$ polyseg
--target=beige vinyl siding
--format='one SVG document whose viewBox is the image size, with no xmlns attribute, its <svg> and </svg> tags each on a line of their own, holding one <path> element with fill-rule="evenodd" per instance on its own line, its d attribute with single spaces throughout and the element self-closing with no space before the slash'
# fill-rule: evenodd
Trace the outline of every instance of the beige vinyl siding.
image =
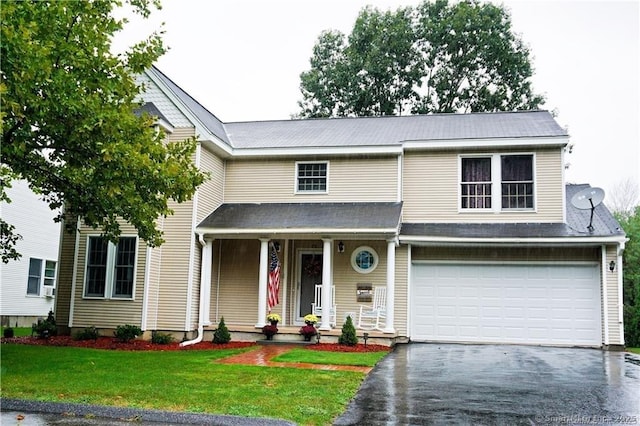
<svg viewBox="0 0 640 426">
<path fill-rule="evenodd" d="M 578 248 L 556 247 L 510 247 L 506 248 L 492 247 L 424 247 L 412 246 L 412 261 L 419 260 L 473 261 L 531 261 L 546 262 L 581 261 L 599 262 L 599 250 L 595 248 L 582 247 Z"/>
<path fill-rule="evenodd" d="M 149 287 L 146 292 L 147 297 L 146 301 L 147 307 L 147 330 L 156 330 L 157 328 L 158 314 L 159 316 L 158 308 L 160 288 L 160 269 L 162 258 L 162 246 L 150 249 L 149 276 L 147 281 Z M 162 218 L 159 222 L 159 226 L 162 226 L 163 221 Z"/>
<path fill-rule="evenodd" d="M 206 148 L 202 147 L 200 155 L 200 170 L 210 173 L 209 177 L 198 189 L 198 201 L 196 222 L 199 223 L 220 205 L 223 201 L 224 173 L 224 162 L 218 157 Z"/>
<path fill-rule="evenodd" d="M 220 282 L 219 286 L 212 288 L 212 296 L 211 317 L 216 318 L 225 317 L 225 323 L 239 325 L 254 325 L 257 320 L 256 316 L 258 303 L 258 290 L 260 255 L 260 240 L 221 240 L 220 262 L 214 258 L 214 277 L 216 277 L 218 266 L 222 267 L 219 272 Z M 219 299 L 215 305 L 215 294 L 218 294 Z"/>
<path fill-rule="evenodd" d="M 68 327 L 69 322 L 71 297 L 73 276 L 73 270 L 75 251 L 76 233 L 66 231 L 64 222 L 61 228 L 61 243 L 59 253 L 58 266 L 56 282 L 56 293 L 54 313 L 58 327 L 64 328 Z"/>
<path fill-rule="evenodd" d="M 295 194 L 296 176 L 296 159 L 284 160 L 256 160 L 228 161 L 226 164 L 225 203 L 291 202 L 368 202 L 397 201 L 398 157 L 393 157 L 345 158 L 325 158 L 317 159 L 318 162 L 329 161 L 329 169 L 328 194 Z"/>
<path fill-rule="evenodd" d="M 134 300 L 104 299 L 98 299 L 84 298 L 86 267 L 87 245 L 89 236 L 98 236 L 99 232 L 83 226 L 78 242 L 78 258 L 76 274 L 77 278 L 74 299 L 74 307 L 72 327 L 83 327 L 96 326 L 100 328 L 112 328 L 126 324 L 140 325 L 142 318 L 142 306 L 143 302 L 146 254 L 146 243 L 138 237 L 136 249 L 134 292 Z M 136 229 L 126 223 L 121 223 L 122 236 L 133 236 L 137 235 Z"/>
<path fill-rule="evenodd" d="M 561 222 L 563 218 L 563 204 L 562 155 L 559 149 L 535 151 L 535 197 L 536 211 L 502 212 L 482 212 L 476 211 L 462 212 L 458 210 L 459 202 L 458 198 L 460 181 L 459 174 L 459 152 L 409 152 L 405 154 L 403 165 L 403 222 L 413 223 L 430 222 L 481 222 L 485 223 L 496 222 Z M 503 152 L 486 152 L 490 154 L 499 154 Z"/>
<path fill-rule="evenodd" d="M 606 256 L 604 277 L 605 281 L 602 285 L 603 293 L 603 303 L 607 303 L 602 311 L 603 315 L 607 315 L 607 319 L 603 318 L 603 328 L 607 323 L 609 331 L 609 344 L 616 345 L 622 344 L 624 339 L 619 317 L 618 303 L 619 299 L 618 284 L 618 276 L 619 268 L 617 256 L 617 246 L 613 245 L 605 247 Z M 616 269 L 612 272 L 608 269 L 608 265 L 612 261 L 616 262 Z"/>
<path fill-rule="evenodd" d="M 409 278 L 408 251 L 408 246 L 402 245 L 396 248 L 395 277 L 395 328 L 399 336 L 408 336 L 407 323 L 408 325 L 408 282 Z"/>
</svg>

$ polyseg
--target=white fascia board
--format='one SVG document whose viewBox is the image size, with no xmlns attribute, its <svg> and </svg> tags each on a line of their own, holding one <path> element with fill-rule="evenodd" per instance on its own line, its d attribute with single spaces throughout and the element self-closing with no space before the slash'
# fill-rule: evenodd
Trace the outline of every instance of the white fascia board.
<svg viewBox="0 0 640 426">
<path fill-rule="evenodd" d="M 206 127 L 174 93 L 170 88 L 163 84 L 163 83 L 155 74 L 151 68 L 150 70 L 145 71 L 147 75 L 162 91 L 185 116 L 194 124 L 196 136 L 215 143 L 216 147 L 221 150 L 230 155 L 232 150 L 225 142 L 209 131 Z"/>
<path fill-rule="evenodd" d="M 198 234 L 209 235 L 257 235 L 288 234 L 296 234 L 349 235 L 372 234 L 397 234 L 398 228 L 381 229 L 377 228 L 370 229 L 364 228 L 353 229 L 337 228 L 314 228 L 310 227 L 300 228 L 214 228 L 203 228 L 199 227 L 194 231 Z"/>
<path fill-rule="evenodd" d="M 423 245 L 528 245 L 597 245 L 609 243 L 619 243 L 624 240 L 624 236 L 600 237 L 567 237 L 545 238 L 517 238 L 513 237 L 505 238 L 467 238 L 445 237 L 413 236 L 400 236 L 400 242 L 404 244 Z"/>
<path fill-rule="evenodd" d="M 398 155 L 402 154 L 403 150 L 402 146 L 395 144 L 394 145 L 374 146 L 321 147 L 314 146 L 304 147 L 282 148 L 242 148 L 233 150 L 233 156 L 245 158 L 253 157 L 276 156 L 282 157 L 287 156 L 318 155 L 385 155 L 389 154 Z"/>
<path fill-rule="evenodd" d="M 423 150 L 473 148 L 483 147 L 500 148 L 534 147 L 537 146 L 566 146 L 569 142 L 569 136 L 550 136 L 548 137 L 533 137 L 511 138 L 464 139 L 430 140 L 405 141 L 402 146 L 407 150 Z"/>
</svg>

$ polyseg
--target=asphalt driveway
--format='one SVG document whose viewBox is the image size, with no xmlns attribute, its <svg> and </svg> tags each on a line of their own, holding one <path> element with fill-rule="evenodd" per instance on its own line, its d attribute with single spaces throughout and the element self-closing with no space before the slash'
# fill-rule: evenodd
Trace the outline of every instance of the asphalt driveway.
<svg viewBox="0 0 640 426">
<path fill-rule="evenodd" d="M 527 346 L 432 344 L 413 343 L 406 345 L 400 345 L 371 372 L 345 413 L 337 419 L 335 425 L 383 425 L 462 424 L 503 425 L 526 424 L 640 424 L 640 356 L 622 352 L 607 352 L 595 349 L 558 348 Z"/>
</svg>

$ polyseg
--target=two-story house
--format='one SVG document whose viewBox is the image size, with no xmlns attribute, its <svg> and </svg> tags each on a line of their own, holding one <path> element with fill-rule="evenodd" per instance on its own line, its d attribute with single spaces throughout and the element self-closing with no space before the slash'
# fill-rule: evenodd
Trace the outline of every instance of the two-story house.
<svg viewBox="0 0 640 426">
<path fill-rule="evenodd" d="M 78 224 L 79 232 L 62 236 L 56 318 L 70 330 L 93 326 L 109 330 L 126 323 L 140 325 L 143 330 L 170 332 L 193 340 L 208 339 L 222 316 L 235 339 L 259 339 L 269 308 L 282 316 L 278 338 L 295 338 L 303 319 L 316 305 L 331 306 L 319 320 L 322 339 L 336 339 L 348 314 L 360 326 L 361 305 L 370 306 L 382 288 L 383 315 L 375 325 L 364 327 L 371 337 L 385 342 L 422 341 L 508 343 L 618 347 L 623 345 L 621 256 L 626 236 L 604 205 L 596 206 L 590 227 L 590 211 L 576 209 L 569 200 L 588 185 L 565 185 L 564 166 L 568 135 L 547 111 L 223 123 L 154 67 L 143 75 L 146 109 L 155 112 L 170 141 L 196 135 L 200 141 L 193 161 L 210 175 L 191 201 L 173 206 L 176 214 L 158 221 L 167 242 L 159 248 L 149 248 L 126 226 L 117 246 L 102 240 L 98 232 Z M 276 304 L 269 298 L 271 271 L 277 266 L 280 278 Z"/>
</svg>

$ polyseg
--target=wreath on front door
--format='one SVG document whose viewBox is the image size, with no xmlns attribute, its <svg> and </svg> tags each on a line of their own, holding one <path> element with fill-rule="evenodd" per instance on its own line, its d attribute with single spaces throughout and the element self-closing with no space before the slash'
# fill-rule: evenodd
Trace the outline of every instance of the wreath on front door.
<svg viewBox="0 0 640 426">
<path fill-rule="evenodd" d="M 314 257 L 313 256 L 304 266 L 304 270 L 306 274 L 307 275 L 312 277 L 320 275 L 322 272 L 322 265 L 320 261 Z"/>
</svg>

